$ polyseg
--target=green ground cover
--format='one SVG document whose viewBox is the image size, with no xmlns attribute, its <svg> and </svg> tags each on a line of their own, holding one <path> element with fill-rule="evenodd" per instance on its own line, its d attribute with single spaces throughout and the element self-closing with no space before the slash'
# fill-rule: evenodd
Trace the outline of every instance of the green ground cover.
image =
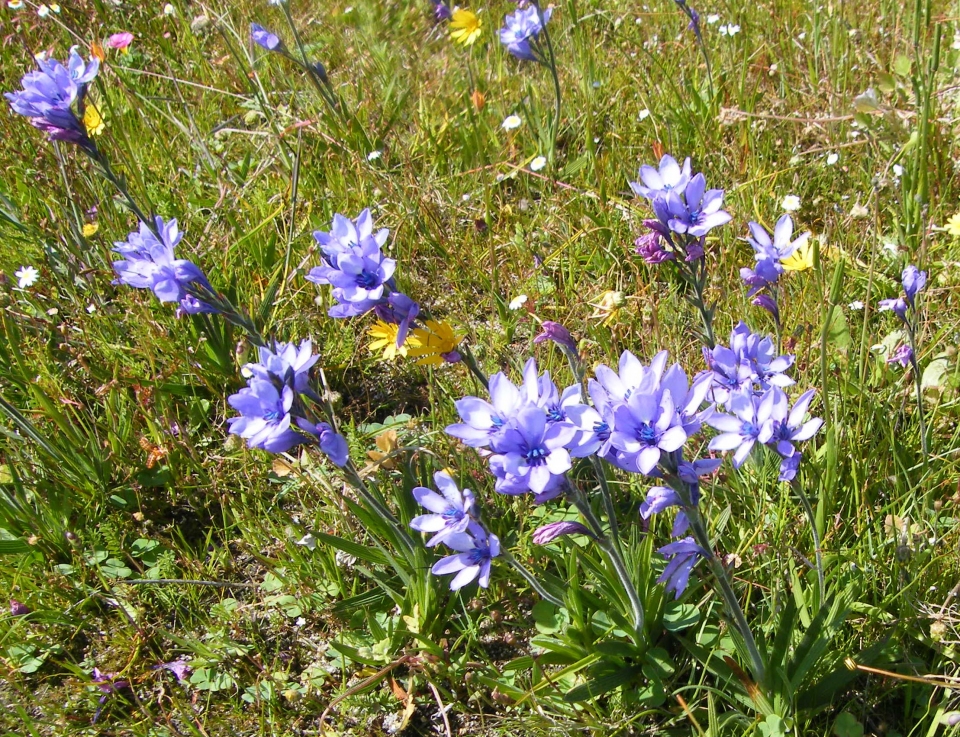
<svg viewBox="0 0 960 737">
<path fill-rule="evenodd" d="M 72 45 L 106 58 L 86 97 L 103 126 L 93 138 L 129 191 L 126 199 L 76 145 L 51 142 L 6 106 L 0 117 L 0 598 L 12 604 L 0 617 L 0 731 L 13 735 L 506 735 L 583 734 L 929 735 L 954 733 L 960 672 L 960 441 L 957 350 L 960 317 L 960 184 L 956 176 L 960 39 L 954 5 L 873 0 L 859 4 L 790 0 L 696 5 L 703 47 L 673 1 L 561 0 L 548 24 L 562 99 L 558 120 L 551 71 L 509 55 L 496 36 L 513 2 L 476 3 L 481 32 L 470 46 L 456 43 L 428 0 L 131 3 L 81 0 L 55 7 L 8 1 L 0 11 L 0 89 L 14 92 L 41 50 L 63 61 Z M 563 387 L 574 383 L 563 352 L 551 342 L 533 343 L 546 320 L 569 327 L 587 374 L 631 351 L 646 365 L 663 349 L 692 376 L 704 369 L 702 320 L 674 263 L 648 264 L 633 249 L 652 207 L 627 184 L 665 153 L 690 158 L 734 218 L 706 239 L 704 294 L 720 344 L 741 319 L 793 356 L 791 400 L 815 387 L 811 413 L 825 424 L 806 445 L 796 484 L 778 482 L 778 459 L 767 450 L 702 481 L 701 513 L 715 565 L 700 561 L 678 600 L 659 583 L 674 515 L 638 516 L 652 479 L 607 468 L 609 508 L 586 460 L 571 473 L 603 524 L 616 512 L 625 567 L 647 616 L 639 628 L 609 552 L 582 534 L 536 545 L 532 533 L 546 523 L 582 519 L 570 504 L 497 494 L 484 457 L 445 433 L 461 396 L 487 396 L 464 362 L 426 366 L 370 348 L 372 316 L 330 319 L 331 293 L 304 278 L 322 257 L 313 232 L 370 207 L 403 291 L 456 331 L 484 374 L 504 371 L 517 383 L 529 355 Z M 111 248 L 138 227 L 130 198 L 144 211 L 177 220 L 186 237 L 177 249 L 266 334 L 286 342 L 312 338 L 330 402 L 370 496 L 404 524 L 391 529 L 320 452 L 251 450 L 229 431 L 230 397 L 247 384 L 240 368 L 258 355 L 243 329 L 211 315 L 180 317 L 146 291 L 115 284 Z M 405 524 L 421 512 L 410 492 L 442 469 L 476 493 L 489 529 L 562 607 L 549 602 L 502 557 L 494 560 L 490 584 L 449 591 L 450 577 L 429 574 L 444 548 L 405 547 Z M 809 267 L 786 272 L 779 284 L 780 326 L 748 297 L 739 270 L 754 263 L 747 222 L 773 227 L 786 208 L 811 241 Z M 916 361 L 903 366 L 886 361 L 909 337 L 894 313 L 878 311 L 878 300 L 897 296 L 908 263 L 930 274 L 914 314 Z M 250 41 L 251 21 L 279 33 L 292 55 L 324 64 L 314 75 Z M 762 657 L 754 661 L 725 594 L 736 600 Z M 703 457 L 711 431 L 690 442 L 689 457 Z M 126 52 L 105 43 L 114 33 L 134 34 Z"/>
</svg>

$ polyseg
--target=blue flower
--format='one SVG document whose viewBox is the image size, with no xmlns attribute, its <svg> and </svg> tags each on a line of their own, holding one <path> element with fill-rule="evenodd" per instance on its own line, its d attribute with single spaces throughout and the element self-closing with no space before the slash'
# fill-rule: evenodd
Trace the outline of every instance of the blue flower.
<svg viewBox="0 0 960 737">
<path fill-rule="evenodd" d="M 914 265 L 908 265 L 902 273 L 902 283 L 907 300 L 911 307 L 915 307 L 915 295 L 925 287 L 927 279 L 927 272 L 919 271 Z"/>
<path fill-rule="evenodd" d="M 456 401 L 455 406 L 462 422 L 450 425 L 445 428 L 446 433 L 457 438 L 470 447 L 482 448 L 487 447 L 496 440 L 510 427 L 515 416 L 525 404 L 518 387 L 512 383 L 505 374 L 499 372 L 488 379 L 490 402 L 477 397 L 469 396 Z"/>
<path fill-rule="evenodd" d="M 710 398 L 719 404 L 727 405 L 733 396 L 744 391 L 762 391 L 772 386 L 784 387 L 794 384 L 793 380 L 784 373 L 793 363 L 795 357 L 788 355 L 777 356 L 773 339 L 754 334 L 741 320 L 731 333 L 730 348 L 718 344 L 712 349 L 703 348 L 703 354 L 713 381 L 710 391 Z"/>
<path fill-rule="evenodd" d="M 174 249 L 182 237 L 174 218 L 165 223 L 161 217 L 155 217 L 155 226 L 160 238 L 144 224 L 140 224 L 139 232 L 129 233 L 127 241 L 115 243 L 114 251 L 126 258 L 113 262 L 113 267 L 117 275 L 117 282 L 136 288 L 150 289 L 161 302 L 178 302 L 183 311 L 193 315 L 199 312 L 215 312 L 214 308 L 204 303 L 187 292 L 186 285 L 194 284 L 207 291 L 213 291 L 203 272 L 189 260 L 175 258 Z"/>
<path fill-rule="evenodd" d="M 739 468 L 744 462 L 757 441 L 762 444 L 769 441 L 773 434 L 773 427 L 769 422 L 773 416 L 776 398 L 774 389 L 760 396 L 750 393 L 740 393 L 733 396 L 727 406 L 734 414 L 714 412 L 706 419 L 706 423 L 722 433 L 712 438 L 708 446 L 710 450 L 726 451 L 734 450 L 733 462 L 734 468 Z"/>
<path fill-rule="evenodd" d="M 672 190 L 666 195 L 665 202 L 668 216 L 666 223 L 671 230 L 677 233 L 700 237 L 704 236 L 715 227 L 729 222 L 733 216 L 721 209 L 723 204 L 723 190 L 716 189 L 706 190 L 705 177 L 701 174 L 697 174 L 688 183 L 681 196 L 676 190 Z"/>
<path fill-rule="evenodd" d="M 94 58 L 86 64 L 73 47 L 66 67 L 55 59 L 45 59 L 38 62 L 40 69 L 26 74 L 22 79 L 23 90 L 4 94 L 14 111 L 27 118 L 33 126 L 45 132 L 50 140 L 62 140 L 72 142 L 90 150 L 95 148 L 81 120 L 82 108 L 77 115 L 72 107 L 75 103 L 81 107 L 86 87 L 95 77 L 99 68 L 99 62 Z"/>
<path fill-rule="evenodd" d="M 243 367 L 245 373 L 265 381 L 272 381 L 280 386 L 291 386 L 298 393 L 309 392 L 309 371 L 319 359 L 319 355 L 314 355 L 312 351 L 312 342 L 308 339 L 301 342 L 299 347 L 292 343 L 275 342 L 269 347 L 264 346 L 259 348 L 259 363 L 246 363 Z"/>
<path fill-rule="evenodd" d="M 410 527 L 420 532 L 435 533 L 425 544 L 429 547 L 444 541 L 452 535 L 466 532 L 475 506 L 475 497 L 469 489 L 459 490 L 456 483 L 448 473 L 441 471 L 434 474 L 434 481 L 441 495 L 425 487 L 417 487 L 413 489 L 413 495 L 418 504 L 433 513 L 418 516 L 410 522 Z"/>
<path fill-rule="evenodd" d="M 670 192 L 675 191 L 684 192 L 691 177 L 691 161 L 689 157 L 686 158 L 682 168 L 672 156 L 666 154 L 661 158 L 658 169 L 648 165 L 641 166 L 639 172 L 640 182 L 628 182 L 634 193 L 652 201 L 659 197 L 665 197 Z"/>
<path fill-rule="evenodd" d="M 558 521 L 540 527 L 534 531 L 532 538 L 533 543 L 539 545 L 544 545 L 564 535 L 586 535 L 592 538 L 594 537 L 590 530 L 580 523 L 572 521 Z"/>
<path fill-rule="evenodd" d="M 681 449 L 688 437 L 683 427 L 670 392 L 658 389 L 654 392 L 632 394 L 625 403 L 618 405 L 614 412 L 615 425 L 611 437 L 611 444 L 618 450 L 615 465 L 629 472 L 651 474 L 656 468 L 663 452 L 669 453 Z"/>
<path fill-rule="evenodd" d="M 810 389 L 798 398 L 791 410 L 786 396 L 778 387 L 771 390 L 774 403 L 770 419 L 771 427 L 771 436 L 766 442 L 780 455 L 785 458 L 796 454 L 794 443 L 806 441 L 815 435 L 823 425 L 823 419 L 813 418 L 805 422 L 804 420 L 816 390 Z"/>
<path fill-rule="evenodd" d="M 511 425 L 503 434 L 492 441 L 491 446 L 507 475 L 506 479 L 499 479 L 495 488 L 499 491 L 505 486 L 521 486 L 537 494 L 544 492 L 551 484 L 555 485 L 572 466 L 569 453 L 565 446 L 573 440 L 577 430 L 569 422 L 548 423 L 546 416 L 540 407 L 526 406 L 516 415 Z"/>
<path fill-rule="evenodd" d="M 343 468 L 349 460 L 349 449 L 346 439 L 334 430 L 332 426 L 325 422 L 313 423 L 303 418 L 297 417 L 296 422 L 297 426 L 315 440 L 321 451 L 337 466 Z"/>
<path fill-rule="evenodd" d="M 445 539 L 443 543 L 459 553 L 446 557 L 435 563 L 431 570 L 434 575 L 444 575 L 456 573 L 450 584 L 450 589 L 456 591 L 477 579 L 480 586 L 486 589 L 489 584 L 491 564 L 492 559 L 500 555 L 500 541 L 496 536 L 486 531 L 479 524 L 472 522 L 465 532 L 454 533 Z"/>
<path fill-rule="evenodd" d="M 295 396 L 294 390 L 287 385 L 280 390 L 271 382 L 255 378 L 250 380 L 248 387 L 229 397 L 227 402 L 242 415 L 228 419 L 230 433 L 244 438 L 247 442 L 248 447 L 262 449 L 272 453 L 286 452 L 304 441 L 304 436 L 291 428 L 291 410 Z"/>
<path fill-rule="evenodd" d="M 532 61 L 543 61 L 537 45 L 537 37 L 552 14 L 552 7 L 542 12 L 536 3 L 532 3 L 525 8 L 518 9 L 512 14 L 508 14 L 505 19 L 505 26 L 499 32 L 500 42 L 505 45 L 510 53 L 520 59 Z"/>
<path fill-rule="evenodd" d="M 786 214 L 778 219 L 774 229 L 773 237 L 760 225 L 755 222 L 748 222 L 752 237 L 747 240 L 754 249 L 756 260 L 770 260 L 778 263 L 789 258 L 798 248 L 804 245 L 810 236 L 810 232 L 804 232 L 795 239 L 792 239 L 794 225 L 790 215 Z"/>
<path fill-rule="evenodd" d="M 658 579 L 658 583 L 664 583 L 668 591 L 674 591 L 677 600 L 688 585 L 689 577 L 692 570 L 701 557 L 705 558 L 710 555 L 697 544 L 692 537 L 687 537 L 680 540 L 661 547 L 657 552 L 669 559 L 665 570 Z"/>
</svg>

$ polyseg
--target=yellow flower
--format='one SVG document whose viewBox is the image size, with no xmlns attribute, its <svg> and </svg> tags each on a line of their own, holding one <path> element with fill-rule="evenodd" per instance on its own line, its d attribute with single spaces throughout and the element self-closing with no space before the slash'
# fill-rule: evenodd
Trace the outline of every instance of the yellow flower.
<svg viewBox="0 0 960 737">
<path fill-rule="evenodd" d="M 83 225 L 82 231 L 83 237 L 91 237 L 97 232 L 99 227 L 97 223 L 88 223 Z"/>
<path fill-rule="evenodd" d="M 94 136 L 100 135 L 105 129 L 105 124 L 103 118 L 98 109 L 95 105 L 88 103 L 85 108 L 83 119 L 84 125 L 89 136 Z"/>
<path fill-rule="evenodd" d="M 591 319 L 602 320 L 604 325 L 609 325 L 615 320 L 626 300 L 622 292 L 611 290 L 606 290 L 600 297 L 597 303 L 588 303 L 595 308 L 594 312 L 590 316 Z"/>
<path fill-rule="evenodd" d="M 368 330 L 368 335 L 374 339 L 369 346 L 371 352 L 376 353 L 383 350 L 383 360 L 393 360 L 400 356 L 406 356 L 408 348 L 420 344 L 414 335 L 409 335 L 402 346 L 397 347 L 397 341 L 399 329 L 399 325 L 378 321 Z"/>
<path fill-rule="evenodd" d="M 453 14 L 449 25 L 451 30 L 450 34 L 451 39 L 465 46 L 473 44 L 479 37 L 481 33 L 481 23 L 478 17 L 473 12 L 463 9 L 458 9 Z"/>
<path fill-rule="evenodd" d="M 464 336 L 456 334 L 449 323 L 427 320 L 427 329 L 417 329 L 413 331 L 413 338 L 417 344 L 411 344 L 409 352 L 411 357 L 420 359 L 416 364 L 430 366 L 440 366 L 446 361 L 445 356 L 453 353 Z"/>
<path fill-rule="evenodd" d="M 946 224 L 946 229 L 949 234 L 954 237 L 960 237 L 960 212 L 958 212 L 949 219 Z"/>
<path fill-rule="evenodd" d="M 813 268 L 814 264 L 814 254 L 811 241 L 808 239 L 801 245 L 786 259 L 782 259 L 781 263 L 784 269 L 788 271 L 801 271 Z"/>
</svg>

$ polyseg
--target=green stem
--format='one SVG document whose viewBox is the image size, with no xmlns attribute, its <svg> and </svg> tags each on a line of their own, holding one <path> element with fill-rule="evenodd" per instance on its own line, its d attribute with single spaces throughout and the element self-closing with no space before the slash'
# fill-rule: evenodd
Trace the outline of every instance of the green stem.
<svg viewBox="0 0 960 737">
<path fill-rule="evenodd" d="M 810 526 L 815 548 L 815 558 L 818 577 L 819 595 L 819 604 L 821 607 L 826 599 L 824 567 L 822 556 L 821 543 L 817 526 L 814 510 L 808 498 L 801 488 L 799 483 L 795 480 L 791 484 L 792 488 L 799 498 Z"/>
<path fill-rule="evenodd" d="M 916 388 L 916 396 L 922 448 L 925 458 L 929 457 L 929 448 L 926 429 L 925 414 L 923 403 L 922 379 L 917 358 L 917 346 L 914 326 L 909 321 L 905 320 L 909 340 L 911 349 L 911 356 L 910 361 Z"/>
<path fill-rule="evenodd" d="M 540 62 L 549 69 L 554 86 L 555 100 L 555 110 L 551 128 L 551 146 L 549 154 L 549 161 L 553 163 L 556 148 L 556 144 L 561 114 L 561 88 L 557 71 L 555 55 L 550 35 L 545 22 L 543 22 L 543 15 L 538 5 L 537 10 L 540 15 L 541 24 L 549 60 Z"/>
<path fill-rule="evenodd" d="M 489 390 L 489 383 L 486 376 L 479 367 L 473 354 L 469 346 L 466 343 L 459 345 L 458 350 L 461 354 L 463 361 L 471 372 L 477 379 L 485 389 Z"/>
</svg>

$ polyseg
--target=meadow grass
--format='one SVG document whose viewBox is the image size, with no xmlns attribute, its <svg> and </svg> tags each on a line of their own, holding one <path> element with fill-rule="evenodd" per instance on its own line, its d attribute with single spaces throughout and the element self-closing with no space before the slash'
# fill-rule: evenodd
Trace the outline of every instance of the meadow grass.
<svg viewBox="0 0 960 737">
<path fill-rule="evenodd" d="M 238 368 L 252 353 L 238 331 L 183 318 L 144 293 L 113 285 L 110 248 L 136 226 L 126 204 L 77 151 L 50 143 L 13 113 L 1 115 L 0 264 L 0 405 L 0 594 L 29 606 L 31 614 L 0 616 L 0 728 L 17 735 L 313 735 L 328 707 L 327 734 L 492 734 L 948 734 L 960 659 L 958 367 L 960 244 L 942 226 L 958 209 L 954 21 L 947 5 L 809 3 L 787 0 L 697 6 L 713 74 L 711 95 L 702 54 L 675 4 L 562 0 L 550 21 L 564 97 L 555 156 L 537 172 L 529 164 L 545 150 L 554 95 L 547 70 L 512 59 L 493 35 L 512 2 L 482 7 L 483 38 L 467 49 L 452 43 L 424 0 L 291 3 L 307 53 L 320 60 L 355 122 L 336 121 L 301 70 L 249 43 L 251 20 L 291 38 L 280 9 L 260 0 L 223 3 L 106 3 L 69 3 L 40 19 L 34 5 L 2 11 L 1 88 L 14 91 L 42 48 L 59 57 L 123 29 L 136 34 L 128 54 L 111 51 L 91 94 L 106 122 L 99 140 L 137 200 L 186 231 L 180 251 L 279 339 L 313 338 L 355 460 L 403 447 L 371 473 L 404 521 L 419 511 L 390 492 L 428 482 L 440 467 L 482 495 L 488 519 L 516 558 L 576 588 L 592 563 L 585 542 L 535 547 L 529 533 L 564 512 L 493 494 L 482 459 L 442 432 L 456 417 L 453 400 L 482 391 L 462 365 L 427 370 L 408 360 L 384 361 L 367 349 L 366 320 L 329 320 L 330 295 L 302 278 L 320 260 L 312 232 L 368 206 L 389 237 L 405 291 L 466 334 L 481 366 L 518 375 L 528 354 L 556 375 L 567 375 L 560 351 L 532 344 L 541 320 L 560 321 L 574 333 L 587 366 L 613 362 L 627 348 L 645 361 L 665 348 L 692 373 L 702 366 L 698 319 L 669 270 L 646 265 L 631 248 L 650 210 L 626 184 L 664 152 L 693 157 L 735 218 L 708 239 L 709 291 L 719 341 L 741 319 L 772 333 L 772 319 L 748 301 L 737 272 L 754 258 L 744 239 L 748 219 L 773 227 L 785 195 L 799 196 L 798 228 L 813 231 L 819 252 L 815 269 L 789 274 L 781 295 L 782 344 L 796 358 L 796 386 L 818 388 L 817 415 L 826 419 L 801 478 L 814 510 L 833 609 L 819 617 L 813 539 L 802 508 L 769 461 L 722 469 L 702 508 L 756 634 L 791 651 L 814 646 L 802 633 L 829 631 L 810 668 L 835 679 L 786 709 L 779 725 L 742 695 L 750 677 L 721 660 L 735 654 L 715 590 L 694 585 L 671 616 L 697 616 L 691 630 L 664 625 L 664 671 L 585 700 L 565 700 L 593 665 L 551 666 L 531 639 L 556 634 L 566 613 L 533 608 L 539 598 L 517 574 L 496 564 L 490 588 L 451 594 L 427 574 L 434 553 L 422 550 L 423 580 L 391 597 L 386 553 L 375 549 L 339 476 L 304 453 L 269 457 L 227 434 L 227 397 L 244 384 Z M 875 304 L 898 293 L 900 271 L 908 261 L 930 271 L 918 336 L 929 452 L 923 453 L 913 377 L 883 360 L 899 341 L 897 320 Z M 652 538 L 667 538 L 670 523 L 658 520 L 624 540 L 631 569 L 659 571 Z M 618 513 L 633 516 L 649 483 L 621 475 L 614 483 Z M 133 684 L 108 695 L 95 725 L 101 693 L 89 678 L 94 666 Z M 182 657 L 193 667 L 183 683 L 155 665 Z M 29 264 L 41 272 L 35 285 L 19 289 L 14 272 Z M 843 668 L 849 656 L 888 675 Z M 942 32 L 938 69 L 930 69 L 936 32 Z M 509 132 L 500 123 L 513 113 L 524 122 Z M 140 578 L 208 583 L 134 584 Z M 664 597 L 650 577 L 643 595 Z M 706 668 L 694 652 L 719 653 Z M 875 88 L 877 106 L 856 97 Z"/>
</svg>

